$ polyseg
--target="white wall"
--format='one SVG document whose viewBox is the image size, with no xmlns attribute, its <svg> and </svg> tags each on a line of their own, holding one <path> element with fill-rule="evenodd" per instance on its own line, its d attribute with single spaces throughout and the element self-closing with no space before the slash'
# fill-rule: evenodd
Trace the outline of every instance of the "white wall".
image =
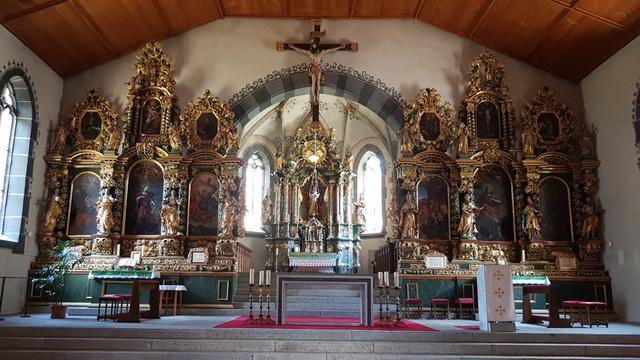
<svg viewBox="0 0 640 360">
<path fill-rule="evenodd" d="M 637 158 L 632 120 L 634 94 L 637 90 L 636 85 L 640 80 L 640 38 L 630 43 L 602 65 L 581 82 L 587 121 L 599 127 L 598 140 L 598 156 L 601 162 L 600 172 L 600 197 L 604 211 L 604 222 L 605 238 L 612 245 L 605 250 L 605 263 L 611 274 L 615 311 L 629 321 L 640 322 L 640 307 L 637 302 L 640 297 L 640 286 L 638 282 L 640 274 L 640 170 L 636 164 Z"/>
<path fill-rule="evenodd" d="M 43 159 L 46 149 L 49 130 L 57 123 L 63 90 L 63 79 L 59 76 L 46 64 L 3 27 L 0 27 L 0 64 L 5 65 L 11 60 L 23 63 L 35 86 L 34 88 L 37 98 L 37 109 L 39 121 L 39 132 L 35 149 L 33 180 L 31 188 L 32 195 L 30 204 L 24 255 L 20 254 L 13 254 L 10 249 L 0 247 L 0 276 L 14 276 L 19 277 L 26 276 L 31 263 L 38 252 L 36 237 L 39 220 L 40 206 L 45 188 L 45 164 Z M 13 280 L 7 280 L 2 307 L 2 313 L 15 313 L 21 311 L 26 291 L 26 279 Z"/>
</svg>

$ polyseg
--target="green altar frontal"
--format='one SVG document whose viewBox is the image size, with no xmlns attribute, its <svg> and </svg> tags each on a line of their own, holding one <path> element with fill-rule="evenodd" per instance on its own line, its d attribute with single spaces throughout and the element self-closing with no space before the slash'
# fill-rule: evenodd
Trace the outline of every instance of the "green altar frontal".
<svg viewBox="0 0 640 360">
<path fill-rule="evenodd" d="M 134 279 L 154 279 L 159 280 L 161 284 L 174 285 L 183 285 L 188 289 L 183 295 L 183 306 L 196 308 L 219 307 L 232 307 L 237 286 L 237 276 L 233 273 L 212 273 L 202 272 L 194 273 L 172 272 L 137 271 L 99 270 L 97 271 L 77 271 L 66 274 L 66 289 L 63 301 L 69 305 L 83 306 L 97 304 L 100 296 L 106 294 L 131 294 Z M 46 303 L 48 299 L 33 285 L 29 292 L 29 299 L 30 305 L 40 305 Z M 148 303 L 148 292 L 141 292 L 141 303 Z"/>
</svg>

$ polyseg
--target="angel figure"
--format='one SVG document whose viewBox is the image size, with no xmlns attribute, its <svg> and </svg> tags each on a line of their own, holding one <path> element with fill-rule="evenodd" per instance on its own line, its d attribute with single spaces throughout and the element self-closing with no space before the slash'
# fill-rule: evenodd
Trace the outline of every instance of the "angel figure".
<svg viewBox="0 0 640 360">
<path fill-rule="evenodd" d="M 525 226 L 524 224 L 525 231 L 528 235 L 530 240 L 540 239 L 541 235 L 541 229 L 539 219 L 538 212 L 534 205 L 531 197 L 527 197 L 527 203 L 523 210 L 523 213 L 525 217 Z"/>
<path fill-rule="evenodd" d="M 226 154 L 236 154 L 239 149 L 239 145 L 237 135 L 237 129 L 233 125 L 228 127 L 228 130 L 226 135 L 227 145 Z"/>
<path fill-rule="evenodd" d="M 182 141 L 180 131 L 174 127 L 169 127 L 168 131 L 168 135 L 169 143 L 172 149 L 173 150 L 180 151 L 182 147 Z"/>
<path fill-rule="evenodd" d="M 534 150 L 536 143 L 536 135 L 533 129 L 532 128 L 528 128 L 522 131 L 522 139 L 523 151 L 525 155 L 532 155 L 534 154 Z"/>
<path fill-rule="evenodd" d="M 58 126 L 56 130 L 56 131 L 53 143 L 52 150 L 56 152 L 61 152 L 63 151 L 66 144 L 66 140 L 68 135 L 66 128 L 62 126 Z"/>
<path fill-rule="evenodd" d="M 43 226 L 43 233 L 48 234 L 53 233 L 62 215 L 62 199 L 56 193 L 51 200 L 48 205 Z"/>
<path fill-rule="evenodd" d="M 599 215 L 594 206 L 591 200 L 588 197 L 587 200 L 581 209 L 584 219 L 581 231 L 581 236 L 583 240 L 590 240 L 596 238 L 600 220 Z"/>
<path fill-rule="evenodd" d="M 284 157 L 280 151 L 279 151 L 277 152 L 276 152 L 274 168 L 275 172 L 281 172 L 284 168 L 285 161 Z"/>
<path fill-rule="evenodd" d="M 119 148 L 123 132 L 123 127 L 121 126 L 115 126 L 111 129 L 111 133 L 110 135 L 106 146 L 108 150 L 115 151 Z"/>
<path fill-rule="evenodd" d="M 400 144 L 400 148 L 402 155 L 409 156 L 412 154 L 413 146 L 410 133 L 409 124 L 405 123 L 400 130 L 399 138 Z"/>
<path fill-rule="evenodd" d="M 361 193 L 358 199 L 358 200 L 353 203 L 354 209 L 355 219 L 355 223 L 358 225 L 363 225 L 366 223 L 365 210 L 364 194 L 362 193 Z"/>
<path fill-rule="evenodd" d="M 457 150 L 458 154 L 467 154 L 468 152 L 469 143 L 469 139 L 466 126 L 464 123 L 461 123 L 457 130 Z"/>
<path fill-rule="evenodd" d="M 97 225 L 97 229 L 99 234 L 109 234 L 111 230 L 115 223 L 113 218 L 113 214 L 112 207 L 116 200 L 109 194 L 108 189 L 106 187 L 102 189 L 102 193 L 100 197 L 96 203 L 97 211 L 96 217 Z"/>
</svg>

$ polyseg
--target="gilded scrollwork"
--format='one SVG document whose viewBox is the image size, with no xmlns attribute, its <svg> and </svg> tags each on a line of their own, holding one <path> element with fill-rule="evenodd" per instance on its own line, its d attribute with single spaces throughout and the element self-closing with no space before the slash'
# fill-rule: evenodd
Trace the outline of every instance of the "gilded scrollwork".
<svg viewBox="0 0 640 360">
<path fill-rule="evenodd" d="M 428 88 L 420 91 L 416 98 L 415 102 L 409 105 L 404 112 L 405 125 L 400 133 L 401 150 L 403 154 L 409 154 L 416 146 L 418 151 L 427 150 L 436 150 L 444 152 L 454 141 L 456 137 L 460 132 L 459 128 L 462 127 L 454 120 L 456 119 L 455 112 L 449 102 L 443 101 L 441 97 L 434 88 Z"/>
<path fill-rule="evenodd" d="M 180 117 L 188 147 L 197 150 L 209 150 L 217 152 L 223 155 L 237 152 L 238 146 L 237 131 L 234 124 L 234 114 L 229 108 L 226 102 L 220 100 L 212 95 L 213 94 L 207 89 L 202 96 L 188 103 Z"/>
<path fill-rule="evenodd" d="M 571 141 L 574 137 L 575 125 L 573 118 L 573 113 L 568 109 L 566 105 L 560 102 L 557 98 L 554 90 L 547 87 L 539 89 L 535 98 L 525 106 L 521 116 L 523 125 L 522 136 L 522 146 L 525 157 L 531 157 L 540 153 L 558 151 L 568 153 L 572 153 L 575 151 L 574 146 L 575 142 Z"/>
<path fill-rule="evenodd" d="M 114 150 L 118 148 L 120 144 L 115 144 L 116 140 L 111 137 L 118 133 L 122 126 L 119 126 L 120 120 L 111 103 L 106 99 L 93 90 L 90 90 L 84 100 L 76 104 L 69 115 L 64 126 L 67 126 L 74 140 L 74 151 L 81 150 L 88 150 L 101 151 L 105 149 Z"/>
</svg>

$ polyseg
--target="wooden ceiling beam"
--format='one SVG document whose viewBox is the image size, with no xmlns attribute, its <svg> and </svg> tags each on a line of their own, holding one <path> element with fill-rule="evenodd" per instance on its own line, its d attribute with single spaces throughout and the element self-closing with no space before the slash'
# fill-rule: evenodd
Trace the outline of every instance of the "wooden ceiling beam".
<svg viewBox="0 0 640 360">
<path fill-rule="evenodd" d="M 414 19 L 418 19 L 419 16 L 421 12 L 424 5 L 425 0 L 420 0 L 416 7 L 416 9 L 414 15 Z"/>
<path fill-rule="evenodd" d="M 41 4 L 33 6 L 29 8 L 14 12 L 6 15 L 1 19 L 0 18 L 0 23 L 5 23 L 18 18 L 40 11 L 59 4 L 69 0 L 52 0 Z"/>
<path fill-rule="evenodd" d="M 495 2 L 495 0 L 491 0 L 491 1 L 483 10 L 481 15 L 479 19 L 476 23 L 473 28 L 467 36 L 467 38 L 472 39 L 475 34 L 486 17 L 488 15 L 489 11 Z"/>
<path fill-rule="evenodd" d="M 97 38 L 100 42 L 114 57 L 119 55 L 114 44 L 111 44 L 106 35 L 100 28 L 94 20 L 93 18 L 81 4 L 74 0 L 70 0 L 69 3 L 74 11 L 78 14 L 80 19 L 93 31 Z"/>
<path fill-rule="evenodd" d="M 570 11 L 574 11 L 588 16 L 601 22 L 603 22 L 620 30 L 631 32 L 635 34 L 639 34 L 639 29 L 634 29 L 614 21 L 601 16 L 590 11 L 579 8 L 576 5 L 582 0 L 577 0 L 570 5 L 567 4 L 558 0 L 550 0 L 564 7 Z"/>
<path fill-rule="evenodd" d="M 177 32 L 171 24 L 165 13 L 162 9 L 160 3 L 159 5 L 158 0 L 152 0 L 152 6 L 159 19 L 165 30 L 165 36 L 168 37 L 173 36 L 177 34 Z"/>
<path fill-rule="evenodd" d="M 556 30 L 565 18 L 571 13 L 571 9 L 576 6 L 579 0 L 574 0 L 569 7 L 562 5 L 565 7 L 562 12 L 547 29 L 547 30 L 540 40 L 524 58 L 528 61 L 528 60 L 532 59 L 531 58 Z M 556 3 L 558 1 L 552 0 Z"/>
</svg>

